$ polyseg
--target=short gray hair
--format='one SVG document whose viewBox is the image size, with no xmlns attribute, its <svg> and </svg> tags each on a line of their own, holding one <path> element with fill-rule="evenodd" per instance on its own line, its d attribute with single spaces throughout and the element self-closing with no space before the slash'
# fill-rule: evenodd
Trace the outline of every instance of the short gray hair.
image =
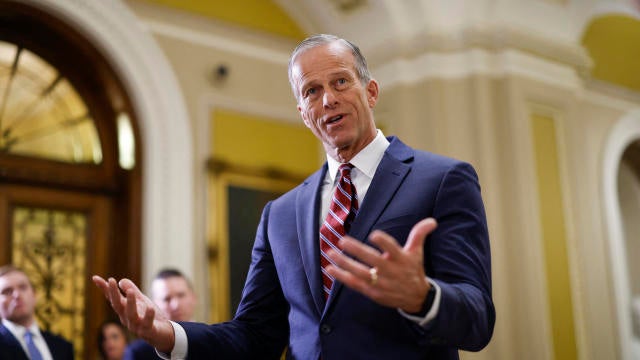
<svg viewBox="0 0 640 360">
<path fill-rule="evenodd" d="M 299 55 L 310 49 L 338 41 L 351 50 L 355 60 L 355 68 L 358 77 L 362 84 L 365 85 L 371 80 L 371 75 L 365 58 L 358 47 L 358 46 L 347 40 L 330 34 L 318 34 L 309 37 L 299 43 L 297 47 L 293 51 L 290 57 L 288 65 L 288 76 L 291 87 L 295 97 L 298 99 L 298 95 L 296 89 L 292 76 L 292 68 L 294 63 Z"/>
</svg>

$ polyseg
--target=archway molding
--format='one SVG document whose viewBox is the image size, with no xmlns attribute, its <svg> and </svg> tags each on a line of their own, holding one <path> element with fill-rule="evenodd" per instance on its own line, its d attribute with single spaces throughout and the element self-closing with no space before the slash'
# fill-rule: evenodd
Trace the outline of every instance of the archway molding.
<svg viewBox="0 0 640 360">
<path fill-rule="evenodd" d="M 177 266 L 189 276 L 193 276 L 193 191 L 192 136 L 190 122 L 178 83 L 167 59 L 151 35 L 143 29 L 133 13 L 120 0 L 106 1 L 63 0 L 21 0 L 21 2 L 52 14 L 82 33 L 105 57 L 119 76 L 127 92 L 139 123 L 141 142 L 138 147 L 142 149 L 142 267 L 143 283 L 148 284 L 153 273 L 162 266 Z"/>
<path fill-rule="evenodd" d="M 640 109 L 628 113 L 615 124 L 608 136 L 605 144 L 604 151 L 602 174 L 603 184 L 603 196 L 605 207 L 605 213 L 608 233 L 610 261 L 615 299 L 617 322 L 622 359 L 630 360 L 640 358 L 640 341 L 634 338 L 632 328 L 631 291 L 629 284 L 630 281 L 626 254 L 627 248 L 623 225 L 623 217 L 618 192 L 618 177 L 620 165 L 625 150 L 634 142 L 640 140 Z"/>
</svg>

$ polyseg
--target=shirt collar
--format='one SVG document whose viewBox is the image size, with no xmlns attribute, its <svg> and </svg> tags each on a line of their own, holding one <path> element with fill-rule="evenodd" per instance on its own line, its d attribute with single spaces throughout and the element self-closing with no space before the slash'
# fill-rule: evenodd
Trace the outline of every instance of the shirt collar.
<svg viewBox="0 0 640 360">
<path fill-rule="evenodd" d="M 27 331 L 31 332 L 34 337 L 40 337 L 41 335 L 40 331 L 36 322 L 34 321 L 28 328 L 13 322 L 6 319 L 2 319 L 2 324 L 14 334 L 18 338 L 22 339 Z"/>
<path fill-rule="evenodd" d="M 372 179 L 378 166 L 386 150 L 390 143 L 385 137 L 381 130 L 377 129 L 377 134 L 373 141 L 371 142 L 351 159 L 350 163 L 361 172 Z M 338 168 L 342 164 L 333 158 L 327 155 L 328 171 L 332 184 L 335 180 Z"/>
</svg>

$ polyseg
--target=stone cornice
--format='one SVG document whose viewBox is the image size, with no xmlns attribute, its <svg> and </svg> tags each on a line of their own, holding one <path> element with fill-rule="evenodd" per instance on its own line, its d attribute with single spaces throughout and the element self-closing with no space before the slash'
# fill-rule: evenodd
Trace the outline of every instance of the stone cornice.
<svg viewBox="0 0 640 360">
<path fill-rule="evenodd" d="M 504 27 L 474 26 L 454 33 L 438 32 L 421 33 L 405 40 L 392 43 L 384 43 L 366 51 L 372 67 L 380 66 L 398 59 L 404 59 L 409 60 L 427 54 L 441 54 L 462 52 L 474 49 L 480 49 L 490 52 L 498 52 L 508 50 L 515 50 L 574 68 L 581 77 L 585 77 L 589 72 L 592 66 L 592 61 L 584 48 L 578 43 L 572 43 L 544 37 L 538 34 L 512 27 Z"/>
</svg>

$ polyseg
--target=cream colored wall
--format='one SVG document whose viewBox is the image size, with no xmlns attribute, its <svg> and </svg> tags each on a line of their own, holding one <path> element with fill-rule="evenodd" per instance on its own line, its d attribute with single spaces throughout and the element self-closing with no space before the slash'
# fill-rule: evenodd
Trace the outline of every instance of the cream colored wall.
<svg viewBox="0 0 640 360">
<path fill-rule="evenodd" d="M 572 199 L 569 210 L 573 218 L 573 235 L 575 239 L 576 275 L 580 292 L 578 311 L 581 311 L 578 320 L 582 322 L 584 359 L 621 358 L 619 347 L 612 273 L 611 269 L 608 233 L 604 220 L 606 216 L 603 198 L 602 180 L 603 152 L 606 138 L 612 126 L 624 114 L 624 110 L 612 108 L 610 105 L 597 103 L 585 97 L 575 108 L 575 115 L 567 119 L 567 131 L 565 135 L 567 155 L 568 190 Z"/>
</svg>

